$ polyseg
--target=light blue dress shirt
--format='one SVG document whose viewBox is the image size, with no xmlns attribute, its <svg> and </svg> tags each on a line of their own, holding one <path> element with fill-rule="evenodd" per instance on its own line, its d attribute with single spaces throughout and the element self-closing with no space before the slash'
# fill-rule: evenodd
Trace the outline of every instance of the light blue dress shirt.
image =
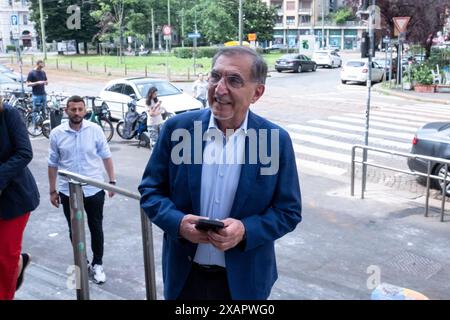
<svg viewBox="0 0 450 320">
<path fill-rule="evenodd" d="M 80 130 L 76 131 L 70 128 L 69 122 L 64 122 L 60 125 L 51 131 L 50 138 L 48 166 L 57 168 L 60 170 L 65 170 L 97 180 L 104 181 L 104 166 L 102 160 L 111 157 L 111 153 L 105 136 L 100 126 L 87 120 L 83 120 Z M 58 190 L 69 197 L 69 187 L 67 178 L 58 177 Z M 84 195 L 87 197 L 94 195 L 102 189 L 93 186 L 87 185 L 82 187 Z"/>
<path fill-rule="evenodd" d="M 203 154 L 203 160 L 201 180 L 200 215 L 212 219 L 222 220 L 230 216 L 230 213 L 234 200 L 240 177 L 241 167 L 244 160 L 245 142 L 245 137 L 247 132 L 248 110 L 245 119 L 240 127 L 232 133 L 225 135 L 217 126 L 212 113 L 210 119 L 208 129 L 205 133 L 206 142 Z M 224 252 L 220 251 L 210 244 L 199 244 L 194 258 L 194 262 L 205 265 L 215 265 L 226 267 Z"/>
</svg>

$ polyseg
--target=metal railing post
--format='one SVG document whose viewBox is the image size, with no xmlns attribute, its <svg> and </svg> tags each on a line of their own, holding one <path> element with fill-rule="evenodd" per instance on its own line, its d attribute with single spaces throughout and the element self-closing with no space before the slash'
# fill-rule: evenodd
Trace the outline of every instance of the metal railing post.
<svg viewBox="0 0 450 320">
<path fill-rule="evenodd" d="M 363 148 L 363 157 L 362 170 L 361 189 L 361 199 L 364 199 L 364 193 L 366 186 L 367 164 L 366 166 L 367 156 L 367 149 L 365 148 Z"/>
<path fill-rule="evenodd" d="M 354 163 L 355 157 L 355 152 L 356 146 L 354 146 L 352 147 L 351 160 L 351 196 L 354 196 L 354 187 L 355 169 L 355 161 Z"/>
<path fill-rule="evenodd" d="M 154 257 L 153 242 L 152 225 L 149 220 L 142 208 L 141 209 L 141 216 L 142 238 L 143 246 L 144 266 L 145 274 L 146 294 L 147 300 L 157 300 L 156 290 L 155 269 Z"/>
<path fill-rule="evenodd" d="M 84 215 L 83 192 L 82 193 L 81 183 L 73 180 L 69 180 L 70 204 L 70 215 L 71 225 L 72 243 L 74 256 L 74 260 L 76 268 L 75 272 L 76 280 L 76 284 L 77 300 L 89 300 L 89 288 L 87 262 Z"/>
<path fill-rule="evenodd" d="M 444 217 L 445 203 L 447 192 L 447 184 L 448 168 L 448 164 L 445 164 L 445 173 L 443 182 L 442 187 L 442 195 L 441 210 L 441 214 L 440 221 L 442 222 L 444 221 Z"/>
<path fill-rule="evenodd" d="M 429 209 L 429 202 L 430 186 L 430 182 L 431 166 L 431 162 L 432 161 L 428 160 L 427 169 L 427 174 L 426 191 L 426 200 L 425 207 L 426 205 L 425 212 L 425 217 L 428 217 Z"/>
</svg>

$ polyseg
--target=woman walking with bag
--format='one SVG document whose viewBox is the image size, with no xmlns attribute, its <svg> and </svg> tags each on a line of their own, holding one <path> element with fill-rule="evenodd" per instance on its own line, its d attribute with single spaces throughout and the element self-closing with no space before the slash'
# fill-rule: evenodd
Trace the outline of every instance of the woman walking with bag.
<svg viewBox="0 0 450 320">
<path fill-rule="evenodd" d="M 24 122 L 21 120 L 19 112 L 15 109 L 3 103 L 0 96 L 0 300 L 12 300 L 16 291 L 22 283 L 24 272 L 30 261 L 30 255 L 26 253 L 21 253 L 23 233 L 31 211 L 39 205 L 39 193 L 35 180 L 27 166 L 32 159 L 33 155 L 31 145 Z"/>
</svg>

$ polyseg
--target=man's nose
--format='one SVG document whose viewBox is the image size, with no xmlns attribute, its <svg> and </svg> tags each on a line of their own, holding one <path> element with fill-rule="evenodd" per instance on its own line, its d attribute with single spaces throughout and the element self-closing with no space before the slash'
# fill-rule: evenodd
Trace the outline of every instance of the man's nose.
<svg viewBox="0 0 450 320">
<path fill-rule="evenodd" d="M 215 90 L 217 94 L 223 94 L 228 92 L 228 88 L 226 80 L 226 77 L 221 77 L 221 79 L 217 82 Z"/>
</svg>

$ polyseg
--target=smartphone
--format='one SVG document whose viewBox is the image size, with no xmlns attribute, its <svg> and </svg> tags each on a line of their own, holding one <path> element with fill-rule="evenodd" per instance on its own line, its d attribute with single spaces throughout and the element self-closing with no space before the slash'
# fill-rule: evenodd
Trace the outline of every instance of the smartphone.
<svg viewBox="0 0 450 320">
<path fill-rule="evenodd" d="M 224 223 L 220 221 L 216 220 L 206 219 L 199 219 L 195 225 L 196 229 L 203 231 L 207 231 L 211 230 L 216 231 L 224 227 Z"/>
</svg>

